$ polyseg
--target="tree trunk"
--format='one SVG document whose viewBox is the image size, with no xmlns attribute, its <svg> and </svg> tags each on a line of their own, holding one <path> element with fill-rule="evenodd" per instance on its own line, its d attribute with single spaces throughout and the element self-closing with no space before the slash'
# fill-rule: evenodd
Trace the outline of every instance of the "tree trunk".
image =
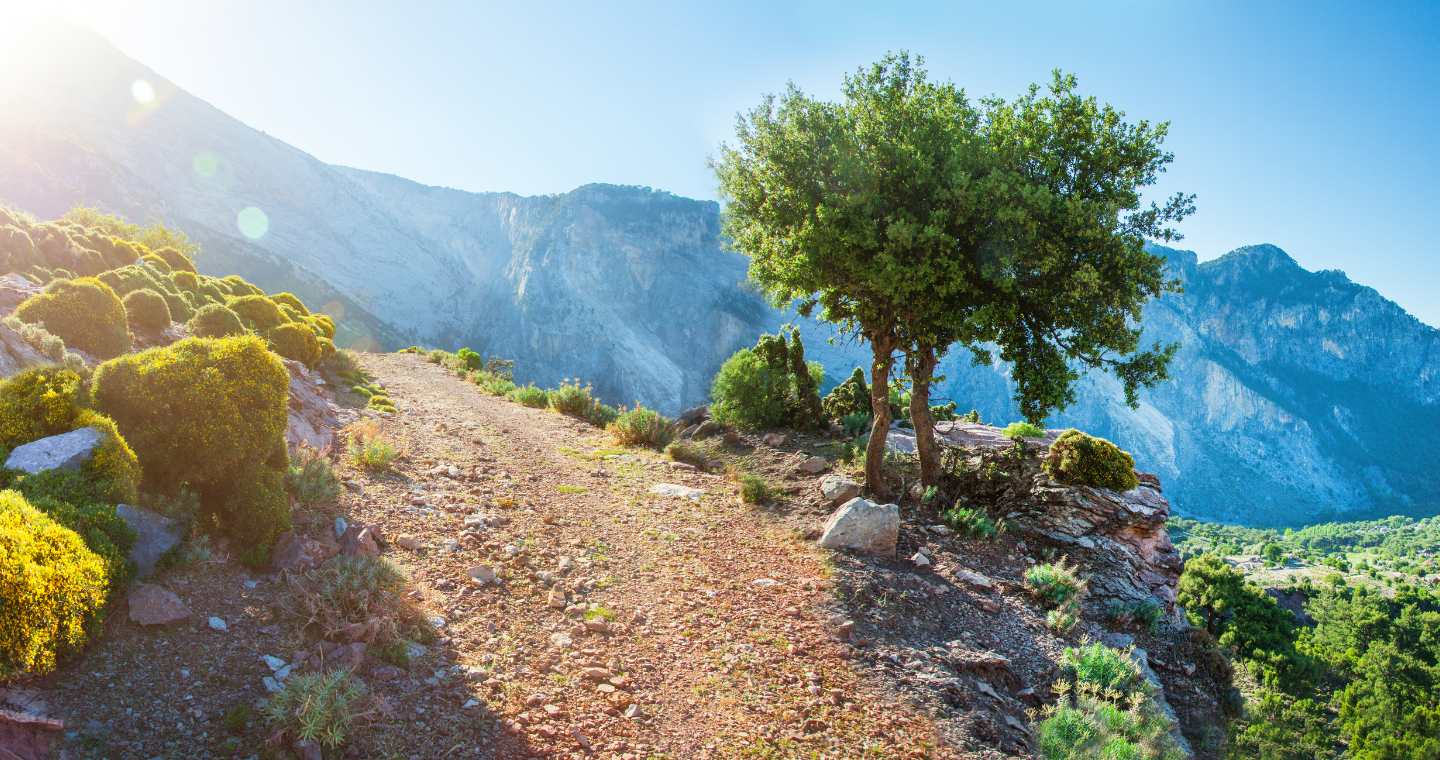
<svg viewBox="0 0 1440 760">
<path fill-rule="evenodd" d="M 928 346 L 921 346 L 906 360 L 912 384 L 910 407 L 910 418 L 913 425 L 921 471 L 921 484 L 927 487 L 940 485 L 942 464 L 940 450 L 934 435 L 934 421 L 929 402 L 929 395 L 933 374 L 937 361 L 934 349 Z"/>
<path fill-rule="evenodd" d="M 884 481 L 883 461 L 886 451 L 886 440 L 891 422 L 889 399 L 889 377 L 895 345 L 893 339 L 882 342 L 872 341 L 871 397 L 873 424 L 866 452 L 866 485 L 876 499 L 885 502 L 893 501 L 894 496 Z"/>
</svg>

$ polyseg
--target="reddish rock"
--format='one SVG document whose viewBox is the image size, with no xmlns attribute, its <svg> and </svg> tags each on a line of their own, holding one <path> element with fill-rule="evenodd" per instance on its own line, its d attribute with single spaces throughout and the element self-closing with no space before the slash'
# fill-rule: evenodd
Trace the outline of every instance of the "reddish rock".
<svg viewBox="0 0 1440 760">
<path fill-rule="evenodd" d="M 188 618 L 192 613 L 175 594 L 157 585 L 151 584 L 143 584 L 131 591 L 128 597 L 129 616 L 132 621 L 141 625 L 165 625 Z"/>
<path fill-rule="evenodd" d="M 282 534 L 272 553 L 272 563 L 276 568 L 293 572 L 302 572 L 319 566 L 332 557 L 340 553 L 341 548 L 329 533 L 322 533 L 318 539 L 304 538 L 288 531 Z"/>
<path fill-rule="evenodd" d="M 305 367 L 302 363 L 291 360 L 282 360 L 290 375 L 289 392 L 289 419 L 287 425 L 286 435 L 292 455 L 303 445 L 324 452 L 334 444 L 334 432 L 359 418 L 354 410 L 342 409 L 336 404 L 334 394 L 317 375 Z"/>
<path fill-rule="evenodd" d="M 377 556 L 379 552 L 374 530 L 371 526 L 350 525 L 340 539 L 341 553 L 347 555 L 362 555 Z"/>
</svg>

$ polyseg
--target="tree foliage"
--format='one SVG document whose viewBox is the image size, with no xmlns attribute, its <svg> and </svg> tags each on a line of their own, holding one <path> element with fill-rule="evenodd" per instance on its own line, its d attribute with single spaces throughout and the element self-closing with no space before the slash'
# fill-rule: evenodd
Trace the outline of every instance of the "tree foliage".
<svg viewBox="0 0 1440 760">
<path fill-rule="evenodd" d="M 955 84 L 929 81 L 920 61 L 902 52 L 846 77 L 841 102 L 817 101 L 792 85 L 781 97 L 768 96 L 736 125 L 736 146 L 724 144 L 712 162 L 728 204 L 725 228 L 735 247 L 751 256 L 751 275 L 779 306 L 797 302 L 804 316 L 819 307 L 825 319 L 871 343 L 873 429 L 867 453 L 867 480 L 876 494 L 887 495 L 879 467 L 891 414 L 888 406 L 890 373 L 899 350 L 913 383 L 911 403 L 924 479 L 938 480 L 939 457 L 933 441 L 928 392 L 938 358 L 957 342 L 984 362 L 992 345 L 1012 364 L 1021 410 L 1035 423 L 1073 401 L 1074 365 L 1111 370 L 1122 382 L 1133 405 L 1138 387 L 1162 381 L 1175 346 L 1139 350 L 1141 308 L 1148 299 L 1179 286 L 1164 277 L 1163 261 L 1142 249 L 1146 238 L 1177 239 L 1165 224 L 1193 212 L 1192 198 L 1177 195 L 1162 206 L 1141 207 L 1139 193 L 1172 158 L 1160 149 L 1168 125 L 1127 124 L 1123 113 L 1078 94 L 1076 78 L 1057 72 L 1045 96 L 1036 85 L 1014 102 L 989 97 L 974 104 Z"/>
</svg>

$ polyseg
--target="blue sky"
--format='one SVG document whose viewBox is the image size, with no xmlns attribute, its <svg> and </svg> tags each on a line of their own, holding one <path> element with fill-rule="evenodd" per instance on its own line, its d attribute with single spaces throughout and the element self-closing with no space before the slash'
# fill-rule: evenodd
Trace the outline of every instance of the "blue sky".
<svg viewBox="0 0 1440 760">
<path fill-rule="evenodd" d="M 954 80 L 972 94 L 1012 96 L 1058 67 L 1080 75 L 1082 89 L 1142 119 L 1173 122 L 1167 146 L 1177 158 L 1154 193 L 1196 192 L 1199 214 L 1182 224 L 1187 246 L 1208 260 L 1243 244 L 1273 242 L 1310 269 L 1342 269 L 1432 325 L 1440 325 L 1440 247 L 1431 229 L 1440 205 L 1440 154 L 1435 127 L 1440 109 L 1440 3 L 1208 2 L 905 2 L 429 3 L 124 0 L 0 0 L 0 21 L 38 11 L 66 15 L 104 34 L 120 49 L 233 116 L 325 160 L 466 190 L 558 194 L 590 181 L 645 185 L 693 197 L 716 197 L 704 158 L 732 133 L 735 114 L 792 80 L 812 94 L 835 96 L 842 74 L 899 48 L 924 55 L 933 77 Z"/>
</svg>

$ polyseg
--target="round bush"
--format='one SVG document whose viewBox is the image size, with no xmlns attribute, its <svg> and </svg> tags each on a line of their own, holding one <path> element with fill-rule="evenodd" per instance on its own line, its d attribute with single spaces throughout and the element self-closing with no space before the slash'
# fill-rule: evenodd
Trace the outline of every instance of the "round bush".
<svg viewBox="0 0 1440 760">
<path fill-rule="evenodd" d="M 327 315 L 320 314 L 310 315 L 307 321 L 316 332 L 318 337 L 333 341 L 335 334 L 335 324 L 332 318 Z"/>
<path fill-rule="evenodd" d="M 243 319 L 249 320 L 260 333 L 264 334 L 288 321 L 275 302 L 262 295 L 247 295 L 230 298 L 227 302 L 227 307 Z"/>
<path fill-rule="evenodd" d="M 103 604 L 108 590 L 104 563 L 77 535 L 34 507 L 15 490 L 0 492 L 0 597 L 5 603 L 0 606 L 0 681 L 22 673 L 44 673 L 54 669 L 57 655 L 77 650 L 85 643 L 87 628 Z"/>
<path fill-rule="evenodd" d="M 141 257 L 141 261 L 162 274 L 168 275 L 173 271 L 169 264 L 162 258 L 152 253 Z"/>
<path fill-rule="evenodd" d="M 193 337 L 215 338 L 243 335 L 246 331 L 238 315 L 227 307 L 217 304 L 210 304 L 200 309 L 187 324 L 187 329 Z"/>
<path fill-rule="evenodd" d="M 130 324 L 136 327 L 151 330 L 161 330 L 171 324 L 170 310 L 165 298 L 155 291 L 148 289 L 140 289 L 127 294 L 122 301 Z"/>
<path fill-rule="evenodd" d="M 176 287 L 182 290 L 192 292 L 198 292 L 200 285 L 197 275 L 192 272 L 181 270 L 177 270 L 172 273 L 171 278 Z"/>
<path fill-rule="evenodd" d="M 778 426 L 785 422 L 792 383 L 788 372 L 777 369 L 768 363 L 754 350 L 746 348 L 738 351 L 727 360 L 712 382 L 710 411 L 715 421 L 723 425 L 747 428 L 762 428 Z"/>
<path fill-rule="evenodd" d="M 309 317 L 311 314 L 298 297 L 286 292 L 281 292 L 269 297 L 278 304 L 288 306 L 295 310 L 302 317 Z"/>
<path fill-rule="evenodd" d="M 193 274 L 197 271 L 193 261 L 173 247 L 166 246 L 156 250 L 152 254 L 165 262 L 173 273 L 186 272 Z"/>
<path fill-rule="evenodd" d="M 870 390 L 866 383 L 863 369 L 856 366 L 850 378 L 834 388 L 824 399 L 822 403 L 823 414 L 827 419 L 839 420 L 845 417 L 858 414 L 869 415 L 873 414 Z"/>
<path fill-rule="evenodd" d="M 1134 472 L 1134 462 L 1132 457 L 1109 441 L 1071 429 L 1061 434 L 1051 446 L 1044 462 L 1044 469 L 1061 482 L 1069 484 L 1080 484 L 1122 492 L 1134 489 L 1139 485 Z"/>
<path fill-rule="evenodd" d="M 33 324 L 43 322 L 47 331 L 62 339 L 68 347 L 83 350 L 102 359 L 108 359 L 129 350 L 131 343 L 124 306 L 111 288 L 95 278 L 82 278 L 52 284 L 53 290 L 33 296 L 21 304 L 15 314 L 22 322 Z"/>
<path fill-rule="evenodd" d="M 304 324 L 296 323 L 282 324 L 269 333 L 268 342 L 270 349 L 284 358 L 303 363 L 308 367 L 313 367 L 321 358 L 321 349 L 314 331 Z"/>
<path fill-rule="evenodd" d="M 289 375 L 279 360 L 253 335 L 218 339 L 194 338 L 106 362 L 95 372 L 93 397 L 96 408 L 112 417 L 136 451 L 149 490 L 172 494 L 185 484 L 199 494 L 204 508 L 217 514 L 232 537 L 251 545 L 271 543 L 289 525 L 289 514 L 284 505 L 283 480 Z"/>
</svg>

